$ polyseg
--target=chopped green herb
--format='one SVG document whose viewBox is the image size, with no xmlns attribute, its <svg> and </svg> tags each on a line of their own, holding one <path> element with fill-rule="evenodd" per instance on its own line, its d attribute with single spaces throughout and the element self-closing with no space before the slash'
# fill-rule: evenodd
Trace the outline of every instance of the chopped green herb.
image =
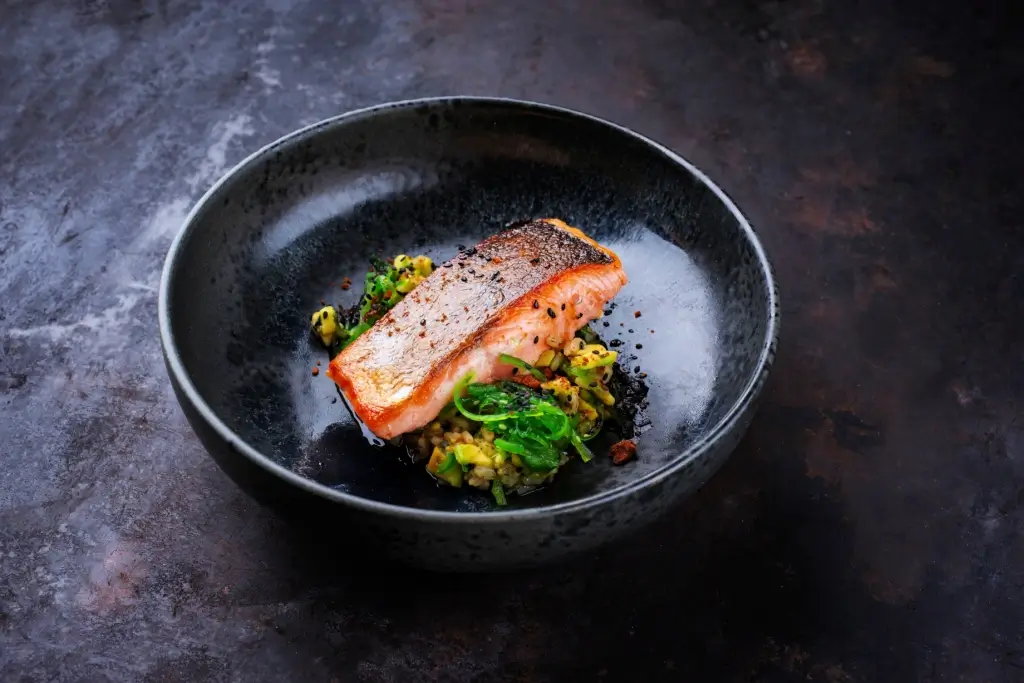
<svg viewBox="0 0 1024 683">
<path fill-rule="evenodd" d="M 492 481 L 491 490 L 492 493 L 498 506 L 507 506 L 507 501 L 503 486 L 497 479 Z"/>
<path fill-rule="evenodd" d="M 499 358 L 500 362 L 506 364 L 511 365 L 525 372 L 530 373 L 533 377 L 542 382 L 547 381 L 547 377 L 540 370 L 520 359 L 508 354 L 501 354 Z"/>
<path fill-rule="evenodd" d="M 561 456 L 574 430 L 570 418 L 549 398 L 514 382 L 502 382 L 491 385 L 473 383 L 471 372 L 456 385 L 454 402 L 461 414 L 469 420 L 482 423 L 496 434 L 495 445 L 518 456 L 531 471 L 547 472 L 559 466 Z"/>
<path fill-rule="evenodd" d="M 446 473 L 454 467 L 457 463 L 456 457 L 453 453 L 449 453 L 446 458 L 438 468 L 437 471 L 440 474 Z"/>
</svg>

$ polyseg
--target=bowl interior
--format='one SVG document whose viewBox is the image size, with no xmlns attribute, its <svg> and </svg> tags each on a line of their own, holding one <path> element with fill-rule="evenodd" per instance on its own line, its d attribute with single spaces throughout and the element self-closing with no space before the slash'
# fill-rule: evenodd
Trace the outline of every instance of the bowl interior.
<svg viewBox="0 0 1024 683">
<path fill-rule="evenodd" d="M 625 485 L 674 462 L 696 441 L 708 435 L 739 400 L 755 373 L 769 333 L 770 289 L 765 265 L 739 219 L 711 188 L 670 155 L 621 129 L 562 111 L 502 101 L 446 100 L 378 109 L 329 122 L 285 140 L 249 161 L 205 199 L 186 229 L 170 267 L 167 297 L 172 342 L 200 396 L 231 430 L 265 456 L 321 484 L 365 499 L 424 509 L 471 511 L 493 509 L 489 495 L 441 488 L 399 449 L 372 447 L 323 372 L 311 374 L 318 360 L 324 369 L 328 358 L 308 334 L 309 316 L 323 301 L 348 306 L 357 300 L 370 256 L 427 253 L 438 263 L 516 219 L 551 216 L 579 227 L 620 254 L 630 281 L 616 299 L 613 312 L 593 326 L 607 341 L 617 339 L 624 369 L 647 374 L 649 428 L 638 438 L 639 460 L 622 468 L 610 466 L 605 442 L 593 463 L 570 462 L 547 489 L 509 500 L 512 508 L 535 507 L 573 500 Z M 356 283 L 346 292 L 339 287 L 345 275 Z"/>
</svg>

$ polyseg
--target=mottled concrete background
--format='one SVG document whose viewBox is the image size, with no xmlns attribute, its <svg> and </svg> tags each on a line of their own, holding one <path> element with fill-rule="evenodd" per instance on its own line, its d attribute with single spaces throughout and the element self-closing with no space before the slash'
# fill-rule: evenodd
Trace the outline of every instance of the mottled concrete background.
<svg viewBox="0 0 1024 683">
<path fill-rule="evenodd" d="M 0 0 L 0 680 L 5 681 L 751 681 L 1024 681 L 1024 257 L 1020 109 L 1024 60 L 1007 17 L 969 9 L 975 3 L 658 0 L 256 2 L 79 0 L 73 2 Z M 458 92 L 540 99 L 606 116 L 662 140 L 707 170 L 745 208 L 775 258 L 784 297 L 785 338 L 763 410 L 737 454 L 709 487 L 658 526 L 615 548 L 558 568 L 499 578 L 448 579 L 359 564 L 335 539 L 301 538 L 245 498 L 204 454 L 174 402 L 159 358 L 155 294 L 163 255 L 189 206 L 231 163 L 292 129 L 345 110 L 387 100 Z"/>
</svg>

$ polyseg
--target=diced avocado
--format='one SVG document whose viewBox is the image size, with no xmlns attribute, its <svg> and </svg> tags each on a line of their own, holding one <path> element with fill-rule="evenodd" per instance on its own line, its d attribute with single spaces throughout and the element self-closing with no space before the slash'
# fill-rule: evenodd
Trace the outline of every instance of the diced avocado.
<svg viewBox="0 0 1024 683">
<path fill-rule="evenodd" d="M 328 348 L 335 342 L 335 336 L 339 329 L 337 322 L 337 316 L 334 308 L 328 305 L 323 307 L 314 313 L 311 318 L 311 329 L 320 339 L 323 345 Z"/>
<path fill-rule="evenodd" d="M 453 450 L 457 462 L 461 465 L 477 465 L 485 467 L 494 467 L 493 462 L 491 458 L 484 454 L 482 450 L 477 446 L 472 444 L 461 444 L 454 447 Z"/>
<path fill-rule="evenodd" d="M 453 454 L 446 454 L 440 447 L 435 447 L 429 460 L 426 467 L 427 471 L 440 480 L 445 482 L 450 485 L 457 488 L 461 487 L 463 480 L 463 472 L 461 467 L 456 466 L 457 463 Z"/>
<path fill-rule="evenodd" d="M 550 349 L 549 349 L 542 352 L 535 364 L 534 363 L 535 367 L 547 367 L 551 362 L 555 356 L 555 351 Z"/>
<path fill-rule="evenodd" d="M 613 351 L 608 351 L 603 345 L 597 344 L 588 344 L 576 355 L 571 358 L 571 366 L 583 369 L 592 369 L 611 365 L 617 360 L 617 352 Z"/>
<path fill-rule="evenodd" d="M 429 276 L 433 271 L 433 264 L 431 259 L 424 255 L 416 256 L 412 261 L 412 265 L 415 273 L 420 276 L 423 277 Z"/>
</svg>

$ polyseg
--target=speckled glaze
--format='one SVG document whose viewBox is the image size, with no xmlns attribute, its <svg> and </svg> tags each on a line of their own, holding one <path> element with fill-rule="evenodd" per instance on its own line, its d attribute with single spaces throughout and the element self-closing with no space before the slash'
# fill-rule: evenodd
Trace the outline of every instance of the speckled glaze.
<svg viewBox="0 0 1024 683">
<path fill-rule="evenodd" d="M 160 332 L 169 375 L 188 420 L 219 465 L 247 492 L 288 516 L 325 523 L 341 539 L 367 539 L 396 559 L 436 569 L 472 572 L 546 561 L 598 545 L 645 524 L 697 489 L 720 467 L 743 435 L 773 361 L 779 326 L 778 299 L 770 264 L 751 227 L 727 197 L 693 166 L 661 146 L 621 127 L 582 114 L 534 103 L 482 98 L 446 98 L 397 103 L 361 110 L 305 128 L 259 151 L 231 171 L 200 200 L 168 253 L 159 294 Z M 578 226 L 619 253 L 630 280 L 597 330 L 606 340 L 619 339 L 622 364 L 648 373 L 650 426 L 638 440 L 639 459 L 627 467 L 613 467 L 605 456 L 586 466 L 574 461 L 549 488 L 497 510 L 486 495 L 440 488 L 421 470 L 395 453 L 370 446 L 325 377 L 311 374 L 311 367 L 325 358 L 307 334 L 308 315 L 323 300 L 346 305 L 356 301 L 358 285 L 344 293 L 337 285 L 345 275 L 358 281 L 371 254 L 426 253 L 439 262 L 515 220 L 552 215 Z"/>
</svg>

